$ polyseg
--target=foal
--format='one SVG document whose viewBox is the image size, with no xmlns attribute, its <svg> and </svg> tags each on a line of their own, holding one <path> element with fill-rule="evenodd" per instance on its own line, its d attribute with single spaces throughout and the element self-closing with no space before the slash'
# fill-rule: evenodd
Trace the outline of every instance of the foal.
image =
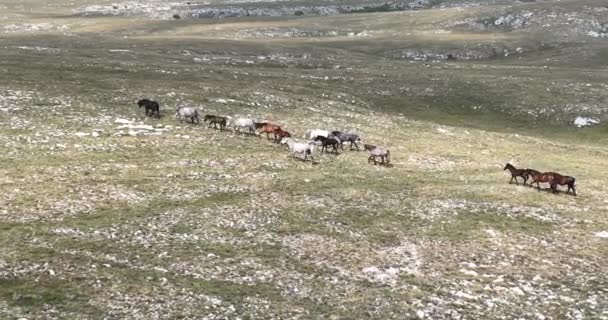
<svg viewBox="0 0 608 320">
<path fill-rule="evenodd" d="M 518 169 L 509 163 L 507 163 L 503 169 L 504 170 L 509 170 L 511 174 L 511 179 L 509 183 L 512 183 L 513 179 L 515 179 L 517 185 L 518 183 L 517 177 L 522 177 L 523 181 L 524 180 L 523 184 L 526 185 L 526 183 L 530 175 L 534 173 L 538 174 L 541 173 L 533 169 Z"/>
</svg>

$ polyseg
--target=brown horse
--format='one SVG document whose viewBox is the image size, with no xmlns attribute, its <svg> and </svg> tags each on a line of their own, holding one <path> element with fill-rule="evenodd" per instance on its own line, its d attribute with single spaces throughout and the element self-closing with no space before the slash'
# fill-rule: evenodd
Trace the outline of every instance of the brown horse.
<svg viewBox="0 0 608 320">
<path fill-rule="evenodd" d="M 566 176 L 558 174 L 557 173 L 554 177 L 551 187 L 554 193 L 558 193 L 557 186 L 560 185 L 567 185 L 569 189 L 565 192 L 568 193 L 572 190 L 574 196 L 576 196 L 575 183 L 575 178 L 570 176 Z"/>
<path fill-rule="evenodd" d="M 537 172 L 539 173 L 535 173 L 531 174 L 532 181 L 531 184 L 532 186 L 535 182 L 537 184 L 537 188 L 540 192 L 540 183 L 548 183 L 552 188 L 553 190 L 553 181 L 558 174 L 554 172 L 542 172 L 544 173 Z"/>
<path fill-rule="evenodd" d="M 257 130 L 259 130 L 258 135 L 259 138 L 261 138 L 261 134 L 266 133 L 267 139 L 270 140 L 270 134 L 275 134 L 273 133 L 277 130 L 281 130 L 281 126 L 275 125 L 271 123 L 255 123 L 256 129 Z"/>
<path fill-rule="evenodd" d="M 273 132 L 274 134 L 274 142 L 276 143 L 280 143 L 280 142 L 283 138 L 287 138 L 291 137 L 291 135 L 290 133 L 279 128 Z"/>
<path fill-rule="evenodd" d="M 551 189 L 553 193 L 558 193 L 557 185 L 567 185 L 568 187 L 567 193 L 569 193 L 571 189 L 573 193 L 576 197 L 575 182 L 575 178 L 570 176 L 565 176 L 555 172 L 545 172 L 543 173 L 536 173 L 531 175 L 533 179 L 532 185 L 536 181 L 538 190 L 540 191 L 539 183 L 541 182 L 545 183 L 549 183 Z"/>
<path fill-rule="evenodd" d="M 518 183 L 517 177 L 521 177 L 523 180 L 523 184 L 526 185 L 526 183 L 529 178 L 532 174 L 540 174 L 540 172 L 536 170 L 532 169 L 518 169 L 509 163 L 507 163 L 503 169 L 504 170 L 509 170 L 511 174 L 511 179 L 509 183 L 512 183 L 513 179 L 515 179 L 517 185 Z"/>
</svg>

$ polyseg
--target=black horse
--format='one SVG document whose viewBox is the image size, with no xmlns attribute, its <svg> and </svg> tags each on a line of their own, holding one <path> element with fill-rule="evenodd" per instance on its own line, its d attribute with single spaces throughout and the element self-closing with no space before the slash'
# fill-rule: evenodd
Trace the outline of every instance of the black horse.
<svg viewBox="0 0 608 320">
<path fill-rule="evenodd" d="M 145 112 L 146 116 L 152 116 L 156 113 L 157 118 L 160 118 L 160 107 L 158 102 L 149 100 L 150 99 L 141 99 L 143 100 L 139 100 L 137 104 L 138 104 L 140 108 L 143 107 L 145 108 Z"/>
<path fill-rule="evenodd" d="M 509 183 L 513 183 L 512 182 L 514 178 L 517 185 L 518 183 L 517 177 L 521 177 L 523 179 L 523 183 L 525 186 L 527 181 L 531 175 L 540 174 L 540 172 L 536 170 L 532 169 L 518 169 L 509 163 L 507 163 L 503 169 L 504 170 L 509 170 L 511 174 L 511 179 Z"/>
<path fill-rule="evenodd" d="M 321 147 L 321 152 L 328 152 L 328 147 L 332 146 L 332 151 L 337 154 L 338 154 L 338 146 L 340 145 L 340 141 L 336 138 L 331 136 L 327 138 L 323 136 L 318 136 L 313 139 L 313 141 L 320 141 L 321 143 L 322 149 Z"/>
</svg>

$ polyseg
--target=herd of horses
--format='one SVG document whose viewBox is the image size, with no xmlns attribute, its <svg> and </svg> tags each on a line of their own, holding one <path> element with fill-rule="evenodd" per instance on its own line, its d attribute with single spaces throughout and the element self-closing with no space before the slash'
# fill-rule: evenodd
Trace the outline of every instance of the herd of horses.
<svg viewBox="0 0 608 320">
<path fill-rule="evenodd" d="M 517 179 L 519 177 L 523 178 L 523 183 L 525 186 L 529 178 L 533 179 L 530 184 L 532 186 L 536 183 L 537 188 L 540 192 L 540 183 L 548 183 L 553 193 L 558 193 L 558 186 L 568 185 L 567 193 L 572 192 L 574 196 L 576 196 L 575 183 L 576 178 L 564 175 L 554 172 L 541 172 L 534 169 L 519 169 L 507 162 L 503 170 L 509 170 L 511 174 L 511 178 L 509 183 L 512 183 L 514 179 L 517 185 L 519 183 Z"/>
<path fill-rule="evenodd" d="M 257 122 L 250 118 L 240 117 L 234 118 L 215 115 L 205 115 L 202 121 L 208 124 L 208 128 L 212 127 L 223 132 L 229 127 L 233 127 L 235 132 L 256 135 L 260 138 L 265 134 L 268 141 L 272 139 L 275 143 L 287 146 L 294 156 L 299 153 L 304 156 L 303 160 L 306 161 L 309 157 L 314 164 L 313 151 L 316 145 L 321 147 L 321 152 L 338 154 L 340 150 L 344 150 L 344 143 L 350 143 L 349 150 L 360 149 L 358 144 L 361 140 L 358 134 L 332 130 L 312 129 L 305 132 L 303 141 L 294 138 L 290 132 L 284 130 L 278 125 L 267 122 Z M 571 191 L 576 197 L 575 178 L 554 172 L 542 172 L 532 169 L 519 169 L 507 162 L 503 170 L 509 170 L 511 174 L 510 184 L 514 181 L 519 184 L 518 178 L 522 178 L 524 186 L 532 178 L 530 185 L 536 184 L 537 190 L 541 190 L 540 183 L 548 183 L 552 192 L 557 194 L 559 186 L 568 186 L 567 194 Z M 369 153 L 368 162 L 388 166 L 390 162 L 390 151 L 386 148 L 364 143 L 363 148 Z M 185 106 L 177 108 L 175 114 L 177 120 L 190 122 L 192 124 L 200 124 L 199 114 L 197 108 Z M 144 107 L 146 116 L 161 118 L 159 102 L 143 99 L 138 101 L 139 108 Z"/>
<path fill-rule="evenodd" d="M 321 146 L 321 153 L 328 153 L 339 154 L 339 150 L 344 151 L 344 143 L 350 143 L 349 150 L 360 150 L 358 143 L 362 142 L 358 134 L 333 130 L 312 129 L 305 132 L 304 140 L 295 139 L 290 132 L 284 130 L 278 125 L 268 122 L 256 122 L 253 118 L 239 117 L 234 118 L 215 115 L 205 115 L 202 120 L 210 128 L 218 129 L 221 133 L 231 126 L 236 133 L 256 135 L 260 138 L 265 134 L 268 141 L 272 139 L 275 143 L 287 146 L 293 157 L 297 154 L 303 155 L 304 162 L 309 158 L 314 164 L 313 151 L 315 147 Z M 390 166 L 390 151 L 386 148 L 364 143 L 363 147 L 369 154 L 368 163 Z M 188 106 L 179 106 L 175 112 L 176 120 L 189 122 L 194 125 L 200 123 L 199 111 L 195 108 Z M 146 116 L 160 118 L 160 106 L 158 102 L 147 99 L 142 99 L 137 102 L 140 108 L 144 106 Z"/>
</svg>

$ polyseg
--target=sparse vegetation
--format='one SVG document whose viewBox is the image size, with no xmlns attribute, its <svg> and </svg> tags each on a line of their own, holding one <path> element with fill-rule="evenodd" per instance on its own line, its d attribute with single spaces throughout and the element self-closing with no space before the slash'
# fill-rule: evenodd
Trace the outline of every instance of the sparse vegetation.
<svg viewBox="0 0 608 320">
<path fill-rule="evenodd" d="M 413 11 L 362 13 L 354 15 L 314 16 L 286 8 L 286 16 L 213 20 L 197 19 L 176 10 L 186 20 L 154 15 L 154 2 L 111 3 L 89 0 L 84 3 L 0 0 L 0 185 L 0 318 L 5 319 L 237 319 L 404 319 L 604 319 L 608 305 L 607 186 L 607 43 L 587 31 L 601 31 L 608 21 L 602 1 L 499 2 L 474 7 L 457 1 L 431 1 L 435 8 Z M 276 123 L 299 138 L 310 128 L 358 132 L 364 142 L 390 148 L 392 168 L 367 164 L 368 153 L 315 154 L 317 165 L 289 159 L 287 149 L 268 141 L 174 120 L 173 113 L 181 105 L 196 106 L 204 114 L 249 116 Z M 576 176 L 578 197 L 509 184 L 510 175 L 501 171 L 506 163 Z M 524 28 L 475 29 L 474 20 L 503 16 L 532 11 L 532 22 Z M 161 119 L 146 117 L 136 102 L 145 97 L 159 102 Z M 577 116 L 597 118 L 599 125 L 579 128 L 572 124 Z M 494 51 L 492 58 L 466 59 L 482 49 Z M 116 11 L 110 15 L 94 13 L 107 8 Z M 257 3 L 242 4 L 250 11 Z"/>
</svg>

